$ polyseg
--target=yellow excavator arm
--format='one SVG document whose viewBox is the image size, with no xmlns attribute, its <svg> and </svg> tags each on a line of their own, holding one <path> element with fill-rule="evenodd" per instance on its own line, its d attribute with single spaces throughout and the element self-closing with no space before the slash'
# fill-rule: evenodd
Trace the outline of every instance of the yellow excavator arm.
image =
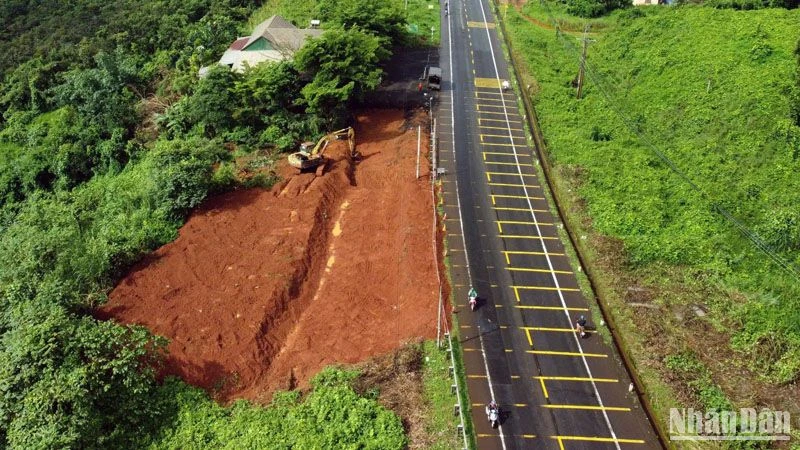
<svg viewBox="0 0 800 450">
<path fill-rule="evenodd" d="M 352 126 L 326 134 L 320 139 L 313 148 L 309 149 L 305 144 L 301 146 L 301 150 L 288 156 L 289 164 L 301 170 L 307 170 L 321 165 L 324 167 L 324 159 L 323 155 L 330 141 L 334 139 L 347 139 L 351 158 L 355 157 L 355 132 Z"/>
<path fill-rule="evenodd" d="M 331 139 L 335 139 L 339 140 L 344 139 L 348 139 L 350 151 L 352 153 L 355 147 L 355 133 L 352 127 L 346 128 L 329 133 L 321 138 L 309 154 L 312 157 L 319 155 L 321 157 Z"/>
</svg>

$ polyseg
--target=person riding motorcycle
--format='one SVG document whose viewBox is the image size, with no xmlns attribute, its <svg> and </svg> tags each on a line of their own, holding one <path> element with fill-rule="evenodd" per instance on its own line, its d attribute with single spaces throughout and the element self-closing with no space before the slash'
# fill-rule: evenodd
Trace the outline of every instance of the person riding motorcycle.
<svg viewBox="0 0 800 450">
<path fill-rule="evenodd" d="M 576 322 L 576 332 L 578 332 L 582 338 L 586 336 L 585 328 L 587 322 L 584 316 L 582 315 L 581 315 Z"/>
<path fill-rule="evenodd" d="M 499 416 L 500 414 L 499 407 L 493 399 L 485 406 L 485 412 L 489 421 L 492 425 L 493 428 L 499 424 Z"/>
<path fill-rule="evenodd" d="M 477 305 L 478 294 L 474 287 L 471 287 L 469 292 L 468 295 L 468 302 L 470 306 L 470 308 L 474 311 Z"/>
</svg>

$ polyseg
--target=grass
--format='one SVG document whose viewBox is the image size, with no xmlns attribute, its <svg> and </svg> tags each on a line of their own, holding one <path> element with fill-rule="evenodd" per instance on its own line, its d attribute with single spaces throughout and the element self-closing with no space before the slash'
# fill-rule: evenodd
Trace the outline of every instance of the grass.
<svg viewBox="0 0 800 450">
<path fill-rule="evenodd" d="M 426 0 L 407 0 L 404 4 L 404 10 L 408 24 L 408 31 L 417 36 L 421 45 L 438 46 L 440 42 L 441 29 L 439 1 Z"/>
<path fill-rule="evenodd" d="M 424 387 L 424 397 L 429 403 L 429 414 L 426 429 L 427 433 L 433 440 L 427 448 L 431 450 L 443 450 L 457 448 L 460 442 L 457 438 L 454 431 L 458 422 L 453 413 L 453 406 L 456 400 L 451 391 L 453 379 L 449 371 L 450 363 L 449 353 L 445 350 L 447 344 L 445 343 L 442 349 L 438 348 L 436 341 L 430 340 L 424 343 L 423 379 Z"/>
<path fill-rule="evenodd" d="M 470 412 L 470 406 L 471 404 L 467 390 L 466 375 L 463 363 L 463 350 L 459 340 L 460 334 L 458 331 L 458 320 L 454 315 L 453 320 L 453 328 L 451 331 L 451 341 L 453 344 L 453 356 L 455 363 L 456 382 L 459 384 L 460 403 L 464 408 L 463 414 L 464 422 L 464 432 L 467 437 L 467 442 L 470 449 L 478 449 L 475 434 Z"/>
<path fill-rule="evenodd" d="M 611 314 L 646 386 L 648 401 L 664 422 L 669 407 L 690 402 L 700 393 L 715 398 L 708 386 L 688 395 L 676 380 L 678 366 L 666 364 L 667 357 L 690 351 L 706 366 L 712 383 L 737 406 L 747 406 L 751 401 L 736 384 L 747 383 L 753 387 L 747 395 L 770 399 L 772 407 L 797 411 L 797 399 L 789 399 L 779 383 L 798 378 L 798 339 L 785 323 L 797 321 L 797 284 L 713 211 L 712 204 L 721 204 L 779 248 L 782 241 L 773 239 L 772 217 L 797 201 L 797 178 L 786 177 L 783 166 L 798 168 L 789 136 L 798 131 L 787 120 L 788 102 L 797 67 L 792 54 L 798 39 L 798 11 L 775 10 L 752 12 L 718 11 L 702 8 L 648 8 L 623 11 L 603 20 L 588 54 L 591 70 L 583 100 L 577 102 L 571 83 L 578 70 L 578 47 L 574 38 L 557 39 L 553 30 L 540 25 L 549 21 L 544 8 L 534 1 L 522 10 L 533 22 L 510 9 L 506 16 L 513 45 L 524 65 L 522 77 L 531 90 L 547 145 L 545 155 L 552 167 L 554 191 L 575 235 L 584 237 L 576 243 L 593 271 L 596 288 Z M 654 142 L 709 195 L 699 197 L 664 166 L 643 141 Z M 799 253 L 784 247 L 783 256 L 796 262 Z M 707 315 L 698 317 L 694 308 L 701 308 Z"/>
<path fill-rule="evenodd" d="M 248 30 L 241 30 L 248 36 L 256 26 L 273 15 L 280 15 L 300 28 L 304 28 L 309 26 L 312 19 L 321 19 L 314 16 L 315 2 L 311 1 L 285 0 L 266 0 L 261 7 L 252 14 L 247 24 Z"/>
</svg>

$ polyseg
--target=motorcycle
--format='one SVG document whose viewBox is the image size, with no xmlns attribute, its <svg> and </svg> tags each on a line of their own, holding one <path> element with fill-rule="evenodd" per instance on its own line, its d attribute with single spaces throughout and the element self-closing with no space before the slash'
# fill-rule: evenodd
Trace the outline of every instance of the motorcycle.
<svg viewBox="0 0 800 450">
<path fill-rule="evenodd" d="M 471 310 L 473 311 L 476 309 L 477 305 L 478 295 L 475 289 L 471 289 L 468 295 L 469 303 Z"/>
<path fill-rule="evenodd" d="M 499 407 L 493 408 L 489 408 L 487 405 L 486 409 L 486 413 L 490 424 L 492 428 L 497 428 L 499 425 L 499 420 L 500 412 Z"/>
<path fill-rule="evenodd" d="M 586 337 L 586 333 L 585 329 L 587 321 L 583 315 L 582 314 L 576 322 L 576 331 L 579 335 L 582 338 Z"/>
</svg>

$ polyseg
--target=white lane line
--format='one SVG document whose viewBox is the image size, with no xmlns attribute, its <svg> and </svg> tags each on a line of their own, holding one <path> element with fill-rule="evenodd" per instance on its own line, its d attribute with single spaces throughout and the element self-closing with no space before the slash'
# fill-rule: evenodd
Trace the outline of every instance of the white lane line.
<svg viewBox="0 0 800 450">
<path fill-rule="evenodd" d="M 601 407 L 604 418 L 617 450 L 622 450 L 610 420 L 595 382 L 590 381 L 599 405 Z M 526 199 L 538 234 L 550 271 L 554 270 L 552 262 L 540 229 L 530 198 Z M 555 272 L 550 272 L 554 282 L 566 317 L 569 324 L 573 323 L 557 278 Z M 578 335 L 574 332 L 573 337 L 576 343 L 585 368 L 590 379 L 594 378 L 586 358 Z M 496 77 L 499 79 L 499 72 L 493 48 L 491 34 L 487 25 L 486 33 Z M 508 119 L 508 115 L 505 98 L 501 95 L 502 105 L 505 115 L 509 138 L 512 137 L 511 125 Z M 521 167 L 518 165 L 518 171 L 523 189 L 525 193 L 525 197 L 529 197 L 525 186 Z M 480 5 L 484 23 L 487 23 L 484 3 L 483 0 L 478 0 Z M 511 147 L 514 154 L 515 161 L 519 163 L 515 144 L 511 138 Z M 498 90 L 502 95 L 502 88 L 498 86 Z"/>
<path fill-rule="evenodd" d="M 464 235 L 464 228 L 462 218 L 459 188 L 457 175 L 455 181 L 457 204 L 459 212 L 459 221 L 461 229 L 462 244 L 463 244 L 467 273 L 470 286 L 474 286 L 472 280 L 468 253 Z M 455 85 L 455 78 L 453 69 L 452 32 L 451 18 L 448 14 L 449 69 L 451 80 L 450 99 L 452 108 Z M 484 364 L 486 370 L 487 382 L 492 400 L 496 399 L 494 390 L 489 372 L 487 359 L 482 344 L 482 337 L 481 339 L 481 351 Z M 498 424 L 499 434 L 503 450 L 507 450 L 502 424 Z M 456 157 L 456 150 L 453 142 L 452 152 L 453 151 L 454 166 L 457 168 Z M 455 131 L 455 125 L 454 112 L 451 115 L 451 129 Z M 464 438 L 465 448 L 467 448 L 466 435 L 464 432 Z M 466 3 L 465 6 L 465 15 L 466 13 Z M 480 328 L 478 331 L 480 337 Z"/>
</svg>

